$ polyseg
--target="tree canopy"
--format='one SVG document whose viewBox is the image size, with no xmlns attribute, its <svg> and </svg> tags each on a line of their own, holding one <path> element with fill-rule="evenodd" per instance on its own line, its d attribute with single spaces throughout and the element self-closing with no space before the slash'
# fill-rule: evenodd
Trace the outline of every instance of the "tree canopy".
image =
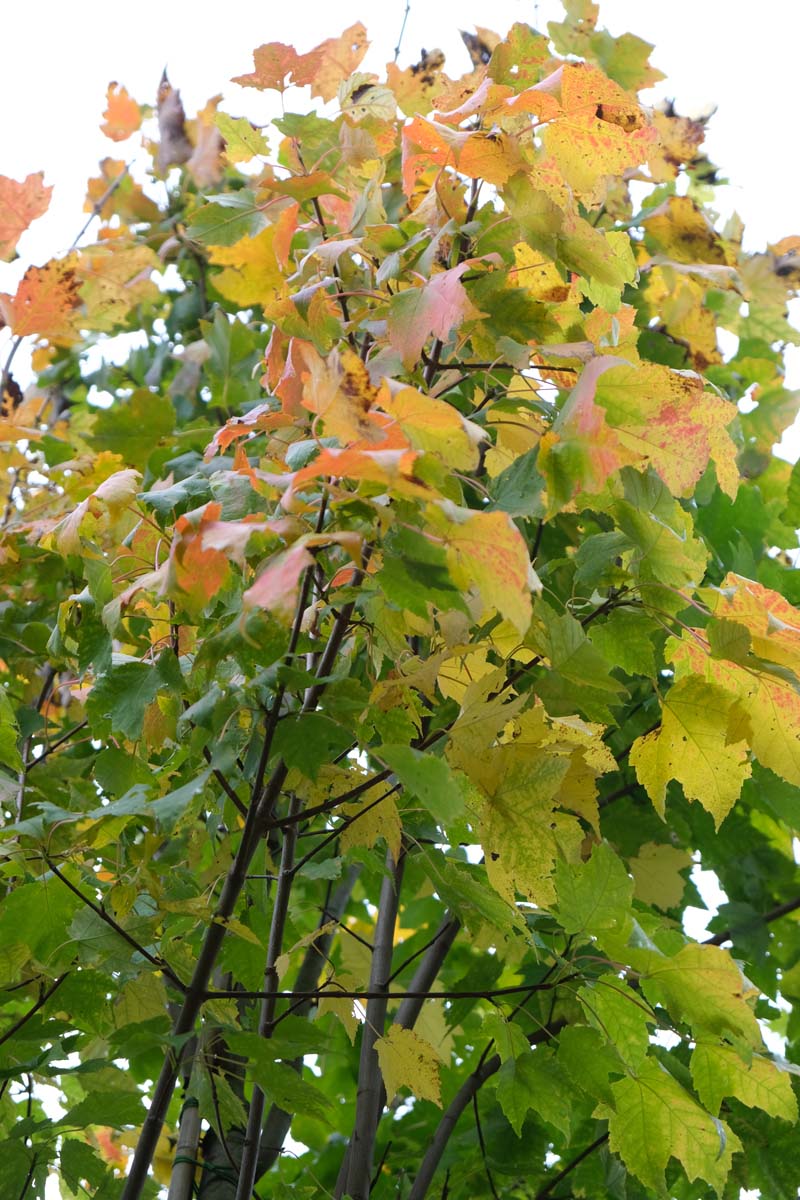
<svg viewBox="0 0 800 1200">
<path fill-rule="evenodd" d="M 88 187 L 86 227 L 68 252 L 29 269 L 0 309 L 8 334 L 2 370 L 0 584 L 0 990 L 0 1193 L 11 1200 L 42 1197 L 52 1176 L 64 1200 L 240 1200 L 301 1197 L 738 1200 L 742 1188 L 789 1200 L 800 1186 L 796 1085 L 800 1052 L 800 886 L 795 852 L 800 821 L 799 471 L 772 453 L 800 404 L 783 380 L 788 301 L 800 284 L 800 237 L 748 253 L 737 217 L 722 223 L 711 208 L 718 171 L 703 152 L 705 121 L 643 106 L 637 94 L 662 79 L 642 39 L 603 31 L 592 0 L 569 0 L 563 22 L 465 36 L 473 69 L 453 80 L 436 50 L 380 79 L 359 69 L 369 43 L 360 23 L 305 53 L 278 43 L 260 46 L 236 82 L 281 96 L 281 114 L 266 128 L 211 101 L 191 120 L 165 74 L 152 109 L 111 84 L 103 131 L 149 168 L 110 155 Z M 42 175 L 0 180 L 0 252 L 6 260 L 51 197 Z M 726 899 L 701 942 L 691 936 L 692 864 L 716 873 Z M 23 340 L 32 345 L 32 381 L 14 373 Z"/>
</svg>

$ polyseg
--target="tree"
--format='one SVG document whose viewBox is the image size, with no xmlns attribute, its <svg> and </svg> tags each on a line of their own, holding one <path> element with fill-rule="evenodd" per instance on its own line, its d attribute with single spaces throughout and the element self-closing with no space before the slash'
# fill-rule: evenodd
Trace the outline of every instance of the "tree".
<svg viewBox="0 0 800 1200">
<path fill-rule="evenodd" d="M 800 1174 L 793 1078 L 800 1060 L 800 907 L 793 839 L 800 826 L 800 585 L 791 561 L 800 522 L 800 472 L 772 454 L 799 402 L 782 384 L 788 300 L 800 282 L 800 238 L 747 254 L 736 217 L 720 229 L 710 209 L 717 172 L 703 154 L 704 122 L 641 106 L 636 93 L 660 78 L 641 39 L 602 32 L 594 3 L 578 0 L 545 37 L 524 25 L 467 39 L 475 69 L 453 82 L 436 52 L 380 81 L 358 69 L 368 43 L 360 24 L 303 55 L 282 44 L 261 45 L 240 84 L 281 94 L 285 108 L 269 130 L 208 105 L 191 122 L 165 76 L 154 115 L 112 84 L 104 130 L 120 143 L 153 118 L 150 181 L 109 157 L 87 195 L 98 238 L 28 272 L 0 307 L 11 336 L 2 378 L 3 483 L 0 734 L 4 818 L 0 934 L 4 1021 L 0 1036 L 1 1195 L 39 1197 L 53 1172 L 65 1197 L 190 1200 L 298 1196 L 604 1198 L 796 1197 Z M 7 259 L 50 195 L 38 176 L 0 182 L 0 247 Z M 686 931 L 693 862 L 717 874 L 727 898 L 702 942 Z M 125 360 L 89 369 L 85 352 L 122 332 L 137 335 Z M 35 381 L 23 391 L 13 373 L 21 340 L 32 340 Z M 290 111 L 299 86 L 328 107 Z"/>
</svg>

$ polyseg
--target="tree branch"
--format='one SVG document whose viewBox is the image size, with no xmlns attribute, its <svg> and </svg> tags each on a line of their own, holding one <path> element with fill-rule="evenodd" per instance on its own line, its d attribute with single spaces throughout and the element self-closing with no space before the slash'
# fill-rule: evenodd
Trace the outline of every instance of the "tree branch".
<svg viewBox="0 0 800 1200">
<path fill-rule="evenodd" d="M 180 1047 L 177 1051 L 170 1047 L 153 1090 L 150 1107 L 145 1119 L 120 1200 L 140 1200 L 154 1152 L 161 1132 L 178 1075 L 185 1048 L 181 1041 L 192 1029 L 203 1004 L 211 975 L 224 941 L 227 923 L 233 915 L 239 898 L 246 883 L 249 867 L 260 840 L 270 826 L 273 810 L 288 773 L 287 765 L 280 759 L 276 764 L 260 798 L 251 802 L 239 846 L 226 876 L 218 902 L 210 923 L 180 1012 L 173 1026 L 172 1039 Z M 339 612 L 317 670 L 318 682 L 307 690 L 301 712 L 309 712 L 315 707 L 326 686 L 322 680 L 328 677 L 346 633 L 356 603 L 352 601 Z M 354 586 L 358 586 L 363 578 L 369 554 L 365 554 L 364 566 L 355 573 Z"/>
<path fill-rule="evenodd" d="M 388 999 L 386 980 L 390 977 L 394 935 L 406 851 L 401 847 L 398 862 L 394 863 L 391 850 L 387 850 L 386 871 L 382 883 L 374 937 L 369 986 L 371 992 L 379 993 L 368 1000 L 362 1035 L 354 1127 L 349 1150 L 344 1159 L 335 1191 L 336 1198 L 346 1194 L 356 1200 L 369 1200 L 374 1144 L 377 1125 L 377 1111 L 382 1079 L 375 1046 L 376 1041 L 383 1036 Z"/>
<path fill-rule="evenodd" d="M 483 1084 L 498 1071 L 501 1065 L 501 1057 L 497 1054 L 480 1063 L 464 1082 L 445 1111 L 423 1157 L 420 1168 L 406 1200 L 424 1200 L 442 1156 L 461 1115 Z M 527 1038 L 532 1047 L 548 1040 L 564 1026 L 565 1021 L 558 1021 L 535 1032 Z"/>
<path fill-rule="evenodd" d="M 285 833 L 271 922 L 264 979 L 264 994 L 257 1033 L 264 1039 L 271 1039 L 278 993 L 274 990 L 278 980 L 276 963 L 281 953 L 293 878 L 292 870 L 296 841 L 297 826 L 290 826 Z M 253 1088 L 239 1172 L 236 1200 L 251 1200 L 253 1188 L 256 1181 L 265 1104 L 265 1093 L 256 1083 Z M 298 811 L 299 803 L 294 795 L 290 802 L 290 812 Z"/>
</svg>

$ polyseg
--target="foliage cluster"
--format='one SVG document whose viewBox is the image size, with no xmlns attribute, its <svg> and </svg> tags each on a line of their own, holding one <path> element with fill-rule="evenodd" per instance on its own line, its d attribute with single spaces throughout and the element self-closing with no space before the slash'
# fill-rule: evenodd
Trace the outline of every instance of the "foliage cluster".
<svg viewBox="0 0 800 1200">
<path fill-rule="evenodd" d="M 800 583 L 791 561 L 800 522 L 800 474 L 772 453 L 799 406 L 782 382 L 788 299 L 800 282 L 800 238 L 747 254 L 737 218 L 719 228 L 702 121 L 643 108 L 636 94 L 659 80 L 646 42 L 603 32 L 591 0 L 570 0 L 562 23 L 470 38 L 474 69 L 452 81 L 437 52 L 380 80 L 360 70 L 367 34 L 359 24 L 304 55 L 280 43 L 261 46 L 239 84 L 281 94 L 284 111 L 267 130 L 209 104 L 190 121 L 166 77 L 153 112 L 112 84 L 103 129 L 121 144 L 144 128 L 149 180 L 108 157 L 87 194 L 98 237 L 28 272 L 0 309 L 12 338 L 3 371 L 0 689 L 0 971 L 5 1025 L 0 1030 L 0 1195 L 25 1200 L 57 1174 L 62 1197 L 153 1198 L 169 1182 L 171 1200 L 301 1197 L 737 1198 L 742 1187 L 789 1200 L 800 1183 L 793 1063 L 800 1063 L 800 905 L 793 840 L 800 826 Z M 0 249 L 6 258 L 50 197 L 41 176 L 0 181 Z M 716 873 L 728 898 L 701 944 L 684 931 L 693 861 Z M 31 338 L 36 381 L 23 392 L 13 376 L 15 349 Z M 135 334 L 121 362 L 102 354 L 107 338 Z"/>
</svg>

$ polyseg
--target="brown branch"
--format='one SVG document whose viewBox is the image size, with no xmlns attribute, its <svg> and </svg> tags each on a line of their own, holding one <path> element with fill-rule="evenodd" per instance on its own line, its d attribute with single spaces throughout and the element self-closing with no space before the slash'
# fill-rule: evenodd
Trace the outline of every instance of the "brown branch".
<svg viewBox="0 0 800 1200">
<path fill-rule="evenodd" d="M 0 1045 L 4 1044 L 28 1022 L 47 1002 L 68 976 L 71 972 L 67 971 L 56 978 L 46 990 L 42 991 L 36 1002 L 11 1026 L 0 1036 Z"/>
<path fill-rule="evenodd" d="M 581 1152 L 553 1177 L 544 1186 L 536 1195 L 535 1200 L 543 1200 L 551 1195 L 554 1188 L 586 1158 L 596 1149 L 606 1142 L 609 1136 L 607 1130 Z"/>
</svg>

